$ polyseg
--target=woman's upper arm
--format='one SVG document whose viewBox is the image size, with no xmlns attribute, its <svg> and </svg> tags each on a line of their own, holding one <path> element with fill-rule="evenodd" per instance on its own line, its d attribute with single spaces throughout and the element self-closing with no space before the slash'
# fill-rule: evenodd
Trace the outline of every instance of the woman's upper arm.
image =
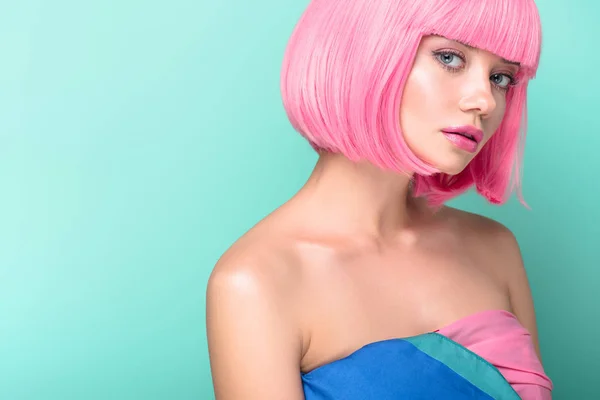
<svg viewBox="0 0 600 400">
<path fill-rule="evenodd" d="M 266 269 L 250 265 L 229 265 L 216 265 L 208 283 L 206 299 L 206 315 L 207 333 L 211 370 L 216 400 L 304 400 L 299 365 L 302 351 L 301 336 L 294 319 L 285 279 L 279 274 L 266 274 Z"/>
<path fill-rule="evenodd" d="M 502 265 L 507 271 L 508 285 L 511 305 L 514 313 L 517 317 L 522 325 L 527 329 L 530 334 L 538 357 L 541 362 L 541 355 L 538 337 L 538 332 L 534 304 L 531 290 L 526 270 L 523 261 L 519 245 L 513 233 L 505 227 L 500 225 L 498 236 L 500 241 L 496 243 L 502 255 Z"/>
</svg>

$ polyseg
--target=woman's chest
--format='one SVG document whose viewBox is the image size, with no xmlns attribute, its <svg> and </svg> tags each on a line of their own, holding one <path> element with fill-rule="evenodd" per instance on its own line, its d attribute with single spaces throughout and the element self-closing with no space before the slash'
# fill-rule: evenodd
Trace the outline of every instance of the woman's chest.
<svg viewBox="0 0 600 400">
<path fill-rule="evenodd" d="M 328 264 L 310 268 L 304 285 L 310 294 L 305 305 L 307 313 L 310 342 L 302 360 L 302 370 L 309 370 L 348 354 L 365 344 L 388 338 L 406 337 L 432 331 L 462 317 L 482 310 L 493 309 L 510 310 L 508 291 L 500 272 L 493 269 L 499 262 L 485 256 L 477 249 L 466 249 L 423 246 L 409 250 L 403 249 L 370 254 L 356 254 L 330 258 Z"/>
</svg>

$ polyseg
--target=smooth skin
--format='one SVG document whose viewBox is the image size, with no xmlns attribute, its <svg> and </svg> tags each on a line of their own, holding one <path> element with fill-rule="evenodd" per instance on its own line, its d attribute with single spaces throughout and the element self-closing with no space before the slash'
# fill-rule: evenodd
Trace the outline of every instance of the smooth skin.
<svg viewBox="0 0 600 400">
<path fill-rule="evenodd" d="M 390 338 L 405 337 L 431 331 L 479 311 L 498 309 L 512 312 L 529 331 L 540 356 L 533 300 L 518 244 L 513 234 L 501 224 L 485 217 L 448 207 L 435 212 L 409 194 L 409 177 L 382 171 L 367 163 L 353 163 L 341 155 L 323 153 L 305 185 L 288 201 L 249 230 L 222 255 L 209 278 L 206 297 L 208 346 L 216 400 L 304 400 L 300 374 L 346 356 L 368 343 Z M 429 36 L 422 40 L 403 95 L 401 122 L 408 145 L 421 158 L 431 162 L 446 173 L 459 173 L 476 155 L 457 148 L 444 137 L 440 130 L 450 125 L 472 124 L 484 131 L 485 143 L 493 134 L 504 116 L 506 91 L 502 88 L 519 68 L 493 54 L 437 36 Z M 459 54 L 454 56 L 444 53 L 449 50 Z"/>
</svg>

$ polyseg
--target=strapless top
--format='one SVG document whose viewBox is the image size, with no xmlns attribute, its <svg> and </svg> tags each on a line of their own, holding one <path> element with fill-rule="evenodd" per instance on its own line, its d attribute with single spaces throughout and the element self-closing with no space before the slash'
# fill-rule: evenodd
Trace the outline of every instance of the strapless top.
<svg viewBox="0 0 600 400">
<path fill-rule="evenodd" d="M 552 380 L 546 375 L 538 358 L 529 332 L 523 327 L 512 313 L 502 310 L 489 310 L 470 315 L 433 332 L 406 338 L 388 339 L 367 344 L 344 358 L 328 363 L 301 375 L 306 400 L 397 400 L 468 399 L 551 400 Z"/>
</svg>

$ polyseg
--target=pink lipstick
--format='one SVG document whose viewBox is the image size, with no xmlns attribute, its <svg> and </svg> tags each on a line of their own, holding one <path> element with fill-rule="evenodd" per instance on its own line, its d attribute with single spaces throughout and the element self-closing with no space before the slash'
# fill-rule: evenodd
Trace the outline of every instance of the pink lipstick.
<svg viewBox="0 0 600 400">
<path fill-rule="evenodd" d="M 455 126 L 442 129 L 442 132 L 447 139 L 459 148 L 472 153 L 476 152 L 479 144 L 483 139 L 483 131 L 470 125 L 463 126 Z"/>
</svg>

